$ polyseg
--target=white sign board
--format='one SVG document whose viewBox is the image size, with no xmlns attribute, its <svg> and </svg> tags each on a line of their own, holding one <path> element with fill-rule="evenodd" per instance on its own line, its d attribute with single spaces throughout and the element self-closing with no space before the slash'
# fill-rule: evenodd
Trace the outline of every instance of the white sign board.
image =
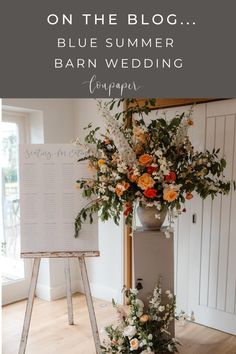
<svg viewBox="0 0 236 354">
<path fill-rule="evenodd" d="M 97 218 L 95 215 L 93 224 L 84 223 L 77 239 L 74 236 L 74 221 L 80 209 L 87 204 L 88 200 L 82 198 L 80 190 L 76 189 L 76 179 L 92 177 L 87 167 L 87 162 L 78 163 L 77 160 L 81 155 L 78 148 L 70 144 L 29 144 L 20 146 L 20 203 L 21 225 L 21 253 L 77 251 L 98 251 L 98 231 Z"/>
</svg>

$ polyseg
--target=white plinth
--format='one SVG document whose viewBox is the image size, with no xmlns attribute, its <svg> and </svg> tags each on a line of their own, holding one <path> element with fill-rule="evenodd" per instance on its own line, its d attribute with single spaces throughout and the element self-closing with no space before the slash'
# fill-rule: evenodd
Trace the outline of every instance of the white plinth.
<svg viewBox="0 0 236 354">
<path fill-rule="evenodd" d="M 163 292 L 170 289 L 174 294 L 174 246 L 173 233 L 170 238 L 166 238 L 164 231 L 142 231 L 141 228 L 134 231 L 133 242 L 133 287 L 136 287 L 137 283 L 137 279 L 141 278 L 142 280 L 143 289 L 139 291 L 139 298 L 145 303 L 147 303 L 147 298 L 152 294 L 153 290 L 159 279 L 159 277 L 162 277 L 162 286 Z M 174 336 L 174 326 L 172 325 L 170 330 Z"/>
<path fill-rule="evenodd" d="M 140 292 L 140 297 L 146 302 L 147 296 L 151 294 L 160 276 L 162 277 L 162 284 L 163 290 L 170 290 L 174 292 L 174 249 L 173 234 L 170 238 L 166 238 L 165 233 L 161 231 L 142 231 L 142 229 L 138 229 L 134 231 L 133 244 L 133 286 L 135 288 L 138 278 L 144 279 L 142 281 L 143 288 Z"/>
</svg>

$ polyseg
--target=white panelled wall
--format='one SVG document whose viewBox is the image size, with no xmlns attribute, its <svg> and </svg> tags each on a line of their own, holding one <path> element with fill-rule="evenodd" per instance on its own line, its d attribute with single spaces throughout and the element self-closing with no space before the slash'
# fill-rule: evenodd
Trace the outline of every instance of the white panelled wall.
<svg viewBox="0 0 236 354">
<path fill-rule="evenodd" d="M 177 222 L 175 236 L 175 284 L 178 310 L 185 310 L 190 316 L 192 311 L 197 322 L 229 333 L 236 334 L 236 217 L 236 192 L 232 191 L 229 196 L 219 196 L 213 202 L 210 197 L 203 202 L 196 194 L 192 200 L 186 202 L 186 213 L 182 214 Z M 221 149 L 221 154 L 227 159 L 227 165 L 225 173 L 226 178 L 236 180 L 236 99 L 232 99 L 202 104 L 195 106 L 193 115 L 194 119 L 194 125 L 189 131 L 195 148 L 199 150 L 205 147 L 210 150 L 216 147 Z M 166 110 L 167 117 L 172 117 L 173 113 L 186 111 L 187 107 L 180 107 Z M 193 223 L 193 213 L 196 217 L 196 223 Z"/>
</svg>

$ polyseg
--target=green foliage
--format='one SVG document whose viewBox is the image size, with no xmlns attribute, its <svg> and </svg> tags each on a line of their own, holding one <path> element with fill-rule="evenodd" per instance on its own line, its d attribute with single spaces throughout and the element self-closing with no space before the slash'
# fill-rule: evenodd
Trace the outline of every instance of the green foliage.
<svg viewBox="0 0 236 354">
<path fill-rule="evenodd" d="M 75 222 L 75 236 L 77 237 L 82 225 L 85 220 L 93 221 L 93 214 L 99 212 L 99 216 L 102 221 L 112 219 L 118 226 L 122 214 L 124 214 L 126 224 L 132 225 L 134 203 L 141 203 L 156 207 L 160 210 L 166 209 L 180 213 L 183 205 L 197 193 L 203 200 L 209 196 L 213 199 L 219 194 L 228 194 L 231 188 L 235 188 L 235 182 L 227 181 L 223 175 L 226 165 L 226 159 L 220 155 L 220 149 L 207 150 L 199 152 L 194 150 L 188 135 L 188 129 L 193 123 L 191 116 L 191 111 L 177 115 L 168 120 L 165 115 L 152 119 L 149 124 L 145 122 L 145 118 L 156 104 L 155 99 L 147 99 L 142 107 L 136 99 L 113 99 L 103 107 L 100 102 L 100 108 L 111 111 L 127 104 L 125 108 L 114 115 L 114 122 L 119 121 L 118 134 L 122 133 L 124 140 L 129 142 L 128 146 L 136 156 L 137 161 L 130 164 L 120 158 L 120 150 L 123 146 L 116 146 L 108 128 L 105 134 L 101 134 L 99 127 L 93 128 L 91 122 L 85 129 L 89 131 L 85 138 L 85 144 L 96 146 L 93 154 L 88 148 L 88 155 L 78 160 L 80 161 L 88 160 L 92 168 L 97 172 L 93 180 L 82 179 L 77 181 L 84 198 L 91 200 L 88 205 L 79 212 Z M 151 189 L 155 191 L 154 196 L 145 196 L 146 187 L 142 188 L 138 181 L 142 176 L 148 174 L 153 182 Z M 151 160 L 149 164 L 144 164 L 139 161 L 143 155 L 148 155 Z M 164 195 L 167 189 L 169 193 L 174 190 L 175 195 L 172 199 Z M 136 180 L 130 177 L 136 172 Z M 169 177 L 170 173 L 175 176 L 173 180 Z"/>
</svg>

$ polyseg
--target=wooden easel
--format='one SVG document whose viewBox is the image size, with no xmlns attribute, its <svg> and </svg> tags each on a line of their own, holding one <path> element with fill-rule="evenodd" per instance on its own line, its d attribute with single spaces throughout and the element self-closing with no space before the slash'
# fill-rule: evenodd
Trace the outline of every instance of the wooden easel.
<svg viewBox="0 0 236 354">
<path fill-rule="evenodd" d="M 90 321 L 96 350 L 96 354 L 100 354 L 100 342 L 98 330 L 92 298 L 90 288 L 86 265 L 85 261 L 85 257 L 95 257 L 100 255 L 99 252 L 94 251 L 86 252 L 52 252 L 30 253 L 21 253 L 21 258 L 32 258 L 34 259 L 31 279 L 26 309 L 25 313 L 24 322 L 20 344 L 19 350 L 18 354 L 25 354 L 31 318 L 32 313 L 36 287 L 40 264 L 41 258 L 64 258 L 65 260 L 64 267 L 65 265 L 66 291 L 67 295 L 68 315 L 68 320 L 70 325 L 74 325 L 73 314 L 73 307 L 72 300 L 71 283 L 69 262 L 69 258 L 77 258 L 79 262 L 80 269 L 87 303 Z"/>
</svg>

